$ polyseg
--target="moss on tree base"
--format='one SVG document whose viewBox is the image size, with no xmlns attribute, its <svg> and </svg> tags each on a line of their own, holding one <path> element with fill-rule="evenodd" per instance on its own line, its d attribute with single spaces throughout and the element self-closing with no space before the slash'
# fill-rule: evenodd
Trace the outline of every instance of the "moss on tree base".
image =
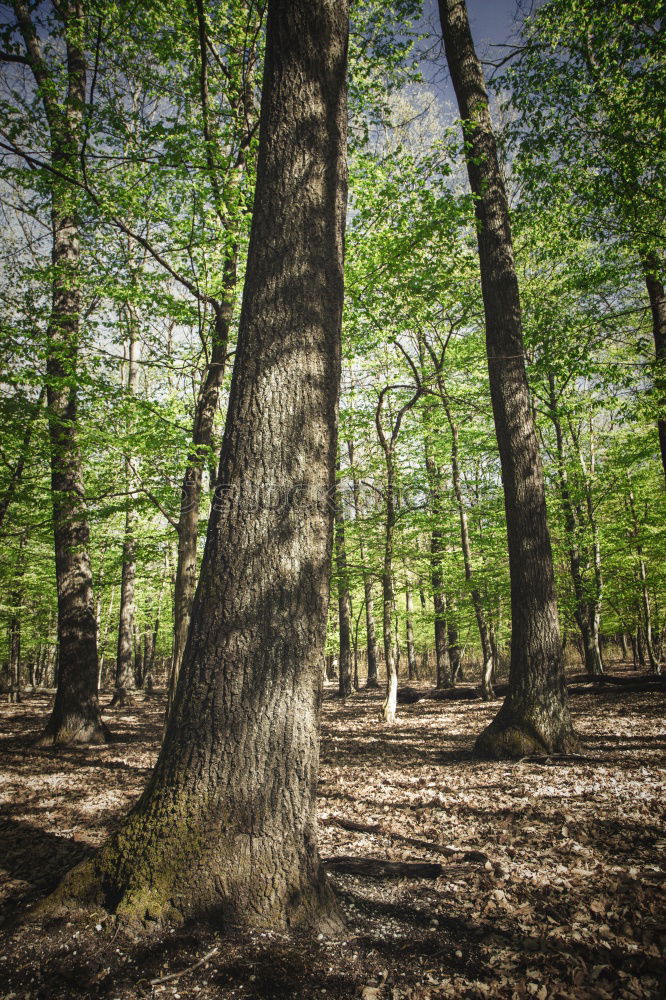
<svg viewBox="0 0 666 1000">
<path fill-rule="evenodd" d="M 547 736 L 544 727 L 537 726 L 530 720 L 513 716 L 504 717 L 501 712 L 477 738 L 474 749 L 475 756 L 487 759 L 519 759 L 535 755 L 569 753 L 575 752 L 578 748 L 578 742 L 574 732 L 569 725 L 563 725 Z"/>
<path fill-rule="evenodd" d="M 113 738 L 111 733 L 107 726 L 99 719 L 93 721 L 82 717 L 70 716 L 58 722 L 50 720 L 46 728 L 36 742 L 36 746 L 63 746 L 76 744 L 87 745 L 102 745 L 112 742 Z"/>
<path fill-rule="evenodd" d="M 33 914 L 38 919 L 63 917 L 74 918 L 80 913 L 104 910 L 114 915 L 120 924 L 135 931 L 178 926 L 191 918 L 206 919 L 219 926 L 287 931 L 299 928 L 336 937 L 345 930 L 345 924 L 326 873 L 321 867 L 309 882 L 303 877 L 280 886 L 280 878 L 263 877 L 258 884 L 252 871 L 243 885 L 242 859 L 207 855 L 205 861 L 170 865 L 161 851 L 159 859 L 134 857 L 124 880 L 119 873 L 123 871 L 129 842 L 120 835 L 111 838 L 96 855 L 73 868 L 50 895 L 34 907 Z"/>
</svg>

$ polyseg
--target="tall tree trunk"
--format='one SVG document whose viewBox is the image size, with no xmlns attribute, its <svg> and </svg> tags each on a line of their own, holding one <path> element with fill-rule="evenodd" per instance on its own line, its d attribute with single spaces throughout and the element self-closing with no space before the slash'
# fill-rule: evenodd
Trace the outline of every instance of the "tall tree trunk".
<svg viewBox="0 0 666 1000">
<path fill-rule="evenodd" d="M 5 516 L 13 500 L 16 490 L 20 483 L 29 453 L 32 436 L 36 420 L 41 410 L 46 392 L 47 387 L 43 386 L 36 402 L 32 406 L 25 426 L 20 450 L 16 465 L 11 474 L 5 491 L 0 501 L 0 531 L 1 531 Z"/>
<path fill-rule="evenodd" d="M 417 675 L 417 667 L 414 640 L 412 592 L 408 580 L 405 589 L 406 621 L 406 638 L 407 644 L 408 676 L 409 680 L 415 679 Z"/>
<path fill-rule="evenodd" d="M 236 281 L 236 253 L 226 259 L 224 272 L 226 295 L 223 301 L 214 303 L 214 318 L 211 356 L 198 398 L 192 434 L 192 447 L 183 479 L 179 516 L 177 526 L 178 545 L 174 587 L 174 628 L 171 663 L 167 695 L 167 718 L 172 706 L 186 642 L 197 581 L 197 554 L 199 531 L 199 518 L 203 473 L 212 436 L 214 420 L 227 357 L 229 331 L 232 317 L 233 293 Z M 223 503 L 224 498 L 215 492 L 213 504 Z"/>
<path fill-rule="evenodd" d="M 600 586 L 597 587 L 597 598 L 590 599 L 583 577 L 582 558 L 578 538 L 580 533 L 582 512 L 572 498 L 564 449 L 564 439 L 558 404 L 554 375 L 548 372 L 549 392 L 549 414 L 555 433 L 559 490 L 568 541 L 569 568 L 573 585 L 575 602 L 574 614 L 581 635 L 586 673 L 596 676 L 604 673 L 599 644 L 599 618 Z M 595 549 L 595 567 L 596 581 L 599 585 L 601 573 L 598 539 Z M 588 511 L 593 514 L 590 501 Z"/>
<path fill-rule="evenodd" d="M 440 689 L 451 685 L 451 664 L 447 639 L 447 606 L 443 568 L 445 549 L 444 537 L 440 524 L 443 517 L 441 498 L 441 473 L 431 454 L 426 437 L 424 442 L 425 460 L 429 484 L 429 489 L 433 520 L 433 525 L 430 535 L 430 574 L 434 615 L 434 630 L 436 665 L 436 688 Z"/>
<path fill-rule="evenodd" d="M 389 725 L 395 721 L 397 709 L 398 671 L 398 657 L 396 648 L 393 643 L 392 630 L 395 605 L 393 575 L 393 555 L 394 537 L 397 514 L 396 509 L 395 484 L 395 450 L 403 417 L 415 404 L 422 393 L 420 386 L 412 397 L 401 407 L 392 423 L 390 435 L 386 434 L 383 424 L 383 408 L 386 397 L 392 386 L 385 386 L 380 393 L 375 413 L 375 424 L 379 441 L 384 454 L 386 473 L 386 514 L 382 579 L 383 599 L 383 636 L 386 677 L 386 694 L 382 709 L 382 716 Z"/>
<path fill-rule="evenodd" d="M 462 679 L 462 674 L 461 653 L 458 628 L 456 624 L 449 618 L 448 629 L 448 647 L 451 667 L 450 686 L 455 686 L 457 679 Z"/>
<path fill-rule="evenodd" d="M 366 688 L 378 688 L 378 656 L 374 614 L 374 607 L 371 575 L 364 568 L 363 573 L 366 625 L 367 659 L 367 671 Z M 354 466 L 354 446 L 351 439 L 347 442 L 350 467 L 352 471 L 353 492 L 355 516 L 356 520 L 360 520 L 361 515 L 359 483 Z M 359 544 L 361 562 L 365 567 L 365 547 L 361 538 Z"/>
<path fill-rule="evenodd" d="M 382 591 L 383 605 L 382 628 L 386 681 L 386 693 L 382 708 L 382 717 L 386 723 L 391 724 L 395 722 L 397 710 L 398 668 L 393 633 L 393 614 L 395 605 L 392 570 L 394 535 L 396 517 L 392 466 L 387 479 L 387 497 L 382 580 Z"/>
<path fill-rule="evenodd" d="M 137 805 L 98 854 L 71 873 L 52 899 L 51 907 L 75 898 L 100 899 L 126 920 L 211 914 L 230 924 L 285 929 L 302 923 L 323 927 L 340 927 L 333 895 L 319 863 L 315 836 L 315 796 L 318 761 L 318 722 L 334 516 L 327 502 L 335 483 L 337 398 L 339 389 L 346 173 L 345 169 L 347 8 L 343 0 L 269 0 L 256 191 L 237 349 L 218 479 L 235 501 L 212 512 L 185 653 L 163 746 L 148 786 Z"/>
<path fill-rule="evenodd" d="M 86 63 L 83 49 L 84 15 L 81 0 L 64 0 L 56 9 L 64 24 L 67 91 L 63 106 L 57 99 L 57 84 L 50 74 L 25 0 L 14 0 L 14 9 L 26 49 L 28 60 L 43 104 L 50 134 L 50 152 L 54 175 L 51 181 L 52 265 L 52 291 L 51 310 L 47 333 L 47 392 L 58 613 L 58 682 L 54 706 L 40 743 L 105 742 L 109 734 L 101 720 L 97 692 L 98 665 L 96 627 L 82 463 L 77 438 L 77 370 L 81 306 L 79 214 L 76 189 L 59 175 L 79 178 L 83 120 L 86 97 Z"/>
<path fill-rule="evenodd" d="M 345 522 L 342 493 L 338 488 L 336 493 L 335 528 L 335 548 L 338 584 L 339 640 L 339 697 L 348 698 L 352 692 L 351 641 L 351 609 L 346 551 Z"/>
<path fill-rule="evenodd" d="M 666 406 L 666 296 L 660 273 L 660 262 L 656 253 L 649 253 L 642 262 L 643 271 L 651 308 L 653 336 L 655 345 L 656 367 L 654 381 L 659 411 L 658 424 L 658 432 L 663 469 L 666 477 Z"/>
<path fill-rule="evenodd" d="M 133 472 L 131 459 L 125 458 L 125 474 L 126 490 L 125 521 L 122 559 L 118 635 L 115 676 L 115 688 L 111 704 L 114 708 L 127 704 L 129 690 L 134 686 L 133 670 L 134 648 L 136 553 L 134 497 L 133 490 L 135 477 Z M 138 345 L 132 317 L 129 317 L 129 338 L 127 364 L 127 394 L 129 399 L 135 394 L 138 365 L 137 360 Z"/>
<path fill-rule="evenodd" d="M 451 461 L 452 479 L 459 517 L 460 530 L 465 576 L 469 588 L 478 628 L 482 654 L 481 687 L 484 700 L 491 700 L 494 696 L 492 684 L 493 662 L 493 654 L 490 631 L 480 593 L 474 582 L 474 577 L 469 529 L 465 502 L 462 491 L 459 455 L 459 429 L 453 418 L 448 397 L 442 377 L 438 376 L 441 397 L 451 432 Z"/>
<path fill-rule="evenodd" d="M 642 545 L 640 539 L 640 529 L 633 490 L 630 484 L 628 494 L 628 505 L 631 522 L 631 531 L 636 550 L 639 575 L 641 598 L 642 620 L 638 638 L 639 642 L 639 655 L 643 665 L 646 659 L 642 654 L 641 645 L 644 645 L 651 673 L 660 674 L 660 664 L 655 653 L 652 630 L 652 614 L 647 579 L 647 574 Z"/>
<path fill-rule="evenodd" d="M 468 174 L 475 205 L 491 395 L 503 478 L 511 584 L 512 635 L 509 692 L 496 718 L 477 740 L 478 752 L 493 756 L 521 756 L 533 752 L 569 750 L 575 743 L 567 701 L 555 592 L 552 552 L 546 517 L 544 482 L 525 369 L 519 294 L 514 260 L 507 199 L 499 166 L 482 68 L 476 56 L 463 0 L 438 0 L 446 55 L 465 131 Z"/>
</svg>

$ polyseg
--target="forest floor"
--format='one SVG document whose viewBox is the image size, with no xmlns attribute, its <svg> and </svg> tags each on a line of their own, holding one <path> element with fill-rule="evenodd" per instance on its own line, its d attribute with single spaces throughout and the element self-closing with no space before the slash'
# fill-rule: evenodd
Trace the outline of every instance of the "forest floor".
<svg viewBox="0 0 666 1000">
<path fill-rule="evenodd" d="M 160 697 L 104 714 L 117 739 L 106 747 L 53 750 L 32 745 L 49 708 L 47 695 L 29 695 L 21 705 L 0 704 L 0 900 L 1 912 L 0 997 L 45 1000 L 165 998 L 206 1000 L 299 999 L 434 1000 L 441 998 L 637 998 L 666 996 L 666 877 L 664 693 L 611 690 L 572 697 L 572 709 L 583 746 L 579 757 L 526 760 L 515 764 L 479 762 L 471 756 L 472 739 L 497 711 L 498 703 L 423 701 L 400 708 L 399 722 L 388 730 L 377 721 L 381 693 L 365 692 L 339 703 L 330 689 L 324 704 L 319 812 L 321 856 L 432 862 L 442 866 L 437 878 L 418 878 L 380 869 L 374 874 L 331 874 L 349 925 L 345 937 L 335 940 L 265 934 L 239 935 L 198 924 L 158 936 L 132 937 L 108 915 L 79 923 L 55 921 L 41 927 L 21 922 L 21 915 L 103 840 L 141 790 L 158 750 L 163 707 Z"/>
</svg>

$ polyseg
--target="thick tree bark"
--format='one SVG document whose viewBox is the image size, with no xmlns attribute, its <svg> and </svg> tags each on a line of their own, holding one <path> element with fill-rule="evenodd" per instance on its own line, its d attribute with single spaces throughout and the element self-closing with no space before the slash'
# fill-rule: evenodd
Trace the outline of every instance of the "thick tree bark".
<svg viewBox="0 0 666 1000">
<path fill-rule="evenodd" d="M 164 742 L 154 772 L 140 801 L 97 856 L 73 871 L 52 898 L 51 908 L 75 898 L 102 900 L 125 920 L 213 915 L 231 924 L 282 929 L 299 924 L 340 926 L 335 903 L 321 867 L 316 847 L 315 818 L 321 673 L 331 560 L 340 352 L 346 176 L 345 172 L 347 8 L 342 0 L 269 0 L 256 193 L 238 343 L 218 477 L 227 501 L 212 512 L 185 653 Z"/>
<path fill-rule="evenodd" d="M 446 55 L 465 131 L 468 174 L 475 205 L 492 404 L 503 477 L 511 585 L 512 636 L 509 693 L 497 717 L 477 740 L 478 752 L 495 756 L 522 756 L 531 752 L 569 751 L 575 742 L 567 703 L 550 539 L 547 525 L 544 482 L 525 369 L 519 294 L 514 260 L 507 199 L 499 166 L 482 68 L 476 56 L 463 0 L 438 0 Z"/>
<path fill-rule="evenodd" d="M 659 409 L 658 424 L 658 432 L 663 470 L 666 477 L 666 296 L 660 272 L 661 271 L 659 259 L 656 253 L 647 254 L 642 264 L 651 309 L 656 365 L 654 381 Z"/>
<path fill-rule="evenodd" d="M 52 302 L 47 334 L 47 391 L 58 612 L 58 684 L 54 706 L 41 739 L 41 743 L 106 742 L 109 734 L 101 720 L 97 692 L 98 667 L 97 638 L 82 462 L 77 440 L 77 393 L 76 382 L 81 309 L 80 264 L 80 242 L 77 193 L 60 175 L 76 178 L 81 174 L 79 161 L 86 94 L 86 63 L 82 45 L 84 13 L 80 0 L 67 0 L 56 8 L 64 24 L 66 63 L 66 94 L 63 107 L 57 99 L 57 83 L 44 62 L 40 43 L 26 2 L 15 0 L 14 9 L 25 45 L 29 64 L 42 100 L 50 134 L 51 160 L 55 172 L 51 182 L 52 262 Z"/>
</svg>

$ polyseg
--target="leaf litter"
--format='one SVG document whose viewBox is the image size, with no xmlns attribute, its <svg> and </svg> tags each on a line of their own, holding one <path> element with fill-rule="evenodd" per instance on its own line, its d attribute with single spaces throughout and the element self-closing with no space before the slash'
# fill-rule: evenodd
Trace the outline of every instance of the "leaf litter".
<svg viewBox="0 0 666 1000">
<path fill-rule="evenodd" d="M 498 703 L 423 700 L 401 708 L 397 725 L 387 729 L 378 721 L 381 693 L 364 691 L 341 703 L 328 688 L 324 701 L 319 799 L 319 843 L 348 924 L 341 939 L 264 932 L 242 935 L 201 923 L 146 936 L 131 934 L 108 915 L 88 915 L 80 921 L 55 921 L 40 930 L 20 919 L 71 867 L 100 845 L 141 791 L 158 751 L 164 706 L 159 696 L 106 715 L 117 741 L 107 746 L 53 750 L 32 745 L 48 709 L 48 697 L 37 694 L 20 705 L 0 705 L 0 987 L 2 1000 L 66 1000 L 85 996 L 124 1000 L 150 996 L 205 1000 L 303 997 L 379 1000 L 439 1000 L 443 998 L 636 998 L 664 996 L 666 931 L 664 694 L 608 691 L 572 698 L 572 709 L 583 747 L 579 757 L 529 759 L 517 763 L 477 761 L 470 755 L 474 737 L 495 714 Z"/>
</svg>

